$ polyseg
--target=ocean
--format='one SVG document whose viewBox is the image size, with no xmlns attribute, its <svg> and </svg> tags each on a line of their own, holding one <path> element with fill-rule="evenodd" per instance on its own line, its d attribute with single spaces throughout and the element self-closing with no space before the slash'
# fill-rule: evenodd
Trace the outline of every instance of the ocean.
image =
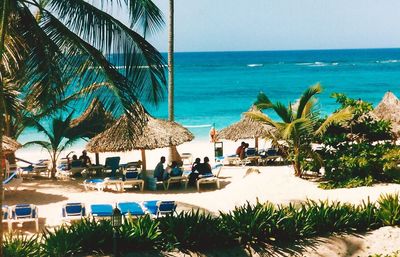
<svg viewBox="0 0 400 257">
<path fill-rule="evenodd" d="M 215 124 L 216 128 L 220 129 L 225 127 L 241 118 L 241 113 L 247 111 L 255 100 L 257 95 L 261 91 L 265 92 L 272 101 L 280 101 L 286 104 L 296 101 L 307 87 L 318 82 L 322 84 L 324 91 L 318 97 L 318 107 L 323 115 L 333 112 L 338 106 L 330 96 L 334 92 L 344 93 L 350 97 L 371 102 L 375 105 L 380 101 L 385 92 L 389 90 L 400 96 L 400 49 L 358 49 L 354 50 L 318 50 L 296 51 L 264 51 L 242 52 L 209 52 L 175 53 L 175 118 L 177 122 L 189 127 L 197 139 L 206 139 L 210 129 L 209 125 Z M 156 117 L 164 118 L 168 117 L 167 98 L 157 107 L 146 105 L 150 113 Z M 27 141 L 35 132 L 29 130 L 21 137 L 21 141 Z M 271 112 L 266 113 L 273 118 L 278 118 Z"/>
</svg>

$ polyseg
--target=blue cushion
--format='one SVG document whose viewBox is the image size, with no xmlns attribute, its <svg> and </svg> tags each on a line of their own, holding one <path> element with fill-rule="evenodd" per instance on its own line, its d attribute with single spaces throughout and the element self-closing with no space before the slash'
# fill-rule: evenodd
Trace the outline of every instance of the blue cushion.
<svg viewBox="0 0 400 257">
<path fill-rule="evenodd" d="M 132 171 L 134 172 L 126 172 L 125 176 L 127 180 L 128 179 L 134 179 L 138 178 L 138 172 L 136 171 Z"/>
<path fill-rule="evenodd" d="M 85 214 L 85 209 L 81 203 L 67 203 L 65 207 L 66 214 L 64 215 L 77 215 L 82 214 L 83 217 Z"/>
<path fill-rule="evenodd" d="M 148 211 L 149 212 L 154 215 L 156 215 L 156 214 L 158 210 L 157 202 L 159 202 L 159 200 L 153 200 L 151 201 L 145 201 L 144 204 L 145 207 Z"/>
<path fill-rule="evenodd" d="M 175 211 L 176 207 L 175 201 L 162 201 L 159 206 L 159 211 L 162 212 L 171 212 L 171 213 Z"/>
<path fill-rule="evenodd" d="M 113 212 L 113 208 L 111 204 L 92 204 L 91 207 L 91 212 L 93 216 L 97 216 L 101 217 L 108 216 L 112 216 Z"/>
<path fill-rule="evenodd" d="M 101 183 L 105 181 L 102 179 L 86 179 L 85 182 L 90 183 Z"/>
<path fill-rule="evenodd" d="M 118 203 L 118 207 L 123 215 L 125 215 L 129 213 L 132 215 L 143 215 L 145 214 L 142 208 L 138 203 L 134 202 L 121 202 L 123 203 Z"/>
</svg>

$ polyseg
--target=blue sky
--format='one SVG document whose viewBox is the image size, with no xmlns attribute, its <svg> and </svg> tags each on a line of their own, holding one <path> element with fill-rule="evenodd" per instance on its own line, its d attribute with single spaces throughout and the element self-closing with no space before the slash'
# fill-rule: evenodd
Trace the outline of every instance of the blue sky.
<svg viewBox="0 0 400 257">
<path fill-rule="evenodd" d="M 400 0 L 395 0 L 175 0 L 175 51 L 229 51 L 252 50 L 281 50 L 306 49 L 371 48 L 400 47 L 400 32 L 398 28 L 400 24 Z M 165 27 L 163 31 L 149 39 L 159 50 L 165 52 L 167 48 L 167 32 Z M 153 0 L 162 9 L 166 17 L 168 17 L 168 0 Z"/>
</svg>

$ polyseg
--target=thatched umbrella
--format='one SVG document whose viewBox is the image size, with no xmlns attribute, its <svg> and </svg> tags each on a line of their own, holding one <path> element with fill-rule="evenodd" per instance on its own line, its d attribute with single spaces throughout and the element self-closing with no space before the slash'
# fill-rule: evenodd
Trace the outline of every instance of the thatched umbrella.
<svg viewBox="0 0 400 257">
<path fill-rule="evenodd" d="M 5 136 L 3 136 L 2 139 L 2 150 L 7 153 L 14 152 L 20 148 L 21 146 L 21 144 L 14 140 L 9 137 Z"/>
<path fill-rule="evenodd" d="M 108 129 L 90 140 L 86 147 L 87 150 L 91 152 L 120 152 L 136 150 L 141 150 L 143 170 L 146 171 L 146 161 L 145 150 L 149 150 L 171 146 L 176 146 L 186 142 L 191 141 L 194 137 L 190 131 L 179 124 L 175 122 L 154 118 L 147 114 L 148 121 L 146 125 L 143 129 L 142 135 L 137 135 L 130 129 L 132 128 L 131 123 L 125 115 L 118 120 Z"/>
<path fill-rule="evenodd" d="M 392 132 L 398 136 L 400 135 L 400 103 L 399 99 L 391 92 L 390 91 L 386 92 L 382 100 L 372 112 L 377 118 L 385 120 L 390 121 L 392 125 Z"/>
<path fill-rule="evenodd" d="M 70 128 L 68 135 L 68 137 L 74 137 L 78 136 L 84 138 L 89 138 L 89 139 L 94 137 L 98 134 L 104 131 L 112 125 L 115 121 L 115 120 L 111 113 L 107 112 L 104 107 L 101 101 L 96 97 L 91 103 L 84 113 L 79 117 L 71 121 Z M 99 160 L 98 154 L 96 151 L 96 164 L 98 164 Z"/>
<path fill-rule="evenodd" d="M 266 125 L 258 121 L 252 119 L 243 114 L 243 118 L 239 121 L 219 131 L 217 135 L 218 139 L 225 139 L 235 141 L 242 139 L 250 139 L 255 138 L 255 147 L 258 148 L 258 138 L 261 137 L 266 136 L 275 129 L 272 126 Z M 259 109 L 252 105 L 248 112 L 261 112 Z"/>
</svg>

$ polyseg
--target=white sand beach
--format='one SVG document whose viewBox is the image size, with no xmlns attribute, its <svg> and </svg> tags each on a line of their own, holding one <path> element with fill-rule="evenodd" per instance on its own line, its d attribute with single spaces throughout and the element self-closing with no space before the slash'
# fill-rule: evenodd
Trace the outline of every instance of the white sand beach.
<svg viewBox="0 0 400 257">
<path fill-rule="evenodd" d="M 92 203 L 115 203 L 119 201 L 172 200 L 178 201 L 178 210 L 188 210 L 192 208 L 200 208 L 211 213 L 226 212 L 231 210 L 236 206 L 244 204 L 248 201 L 252 203 L 269 201 L 278 204 L 286 204 L 290 202 L 301 202 L 307 199 L 320 200 L 328 199 L 334 201 L 348 202 L 357 204 L 368 198 L 372 201 L 376 201 L 380 194 L 400 192 L 400 184 L 385 184 L 349 189 L 323 190 L 319 188 L 317 183 L 295 177 L 291 166 L 264 166 L 256 167 L 261 173 L 252 173 L 246 176 L 247 167 L 232 167 L 224 166 L 221 172 L 221 189 L 216 189 L 214 185 L 206 185 L 199 194 L 195 188 L 175 188 L 165 191 L 160 187 L 158 191 L 150 191 L 128 190 L 122 193 L 110 191 L 103 192 L 93 191 L 85 191 L 81 180 L 59 181 L 53 181 L 46 179 L 25 180 L 18 192 L 5 192 L 5 204 L 12 205 L 18 203 L 32 203 L 38 206 L 41 227 L 52 227 L 61 224 L 61 206 L 67 202 L 82 202 L 88 205 Z M 367 256 L 374 253 L 389 253 L 400 249 L 400 228 L 385 227 L 364 235 L 350 236 L 335 236 L 321 240 L 316 244 L 307 248 L 303 256 Z M 213 156 L 213 145 L 206 142 L 191 142 L 178 147 L 179 152 L 190 152 L 196 157 Z M 160 155 L 167 155 L 167 149 L 148 151 L 148 168 L 154 167 Z M 123 153 L 121 157 L 123 162 L 139 159 L 139 153 Z M 28 159 L 33 159 L 41 153 L 31 153 L 22 150 L 17 156 Z M 226 149 L 231 149 L 233 153 L 237 142 L 225 142 Z M 101 154 L 102 160 L 106 156 L 120 155 L 112 152 L 112 154 Z M 22 230 L 34 229 L 27 224 Z M 43 152 L 40 158 L 46 157 Z"/>
</svg>

